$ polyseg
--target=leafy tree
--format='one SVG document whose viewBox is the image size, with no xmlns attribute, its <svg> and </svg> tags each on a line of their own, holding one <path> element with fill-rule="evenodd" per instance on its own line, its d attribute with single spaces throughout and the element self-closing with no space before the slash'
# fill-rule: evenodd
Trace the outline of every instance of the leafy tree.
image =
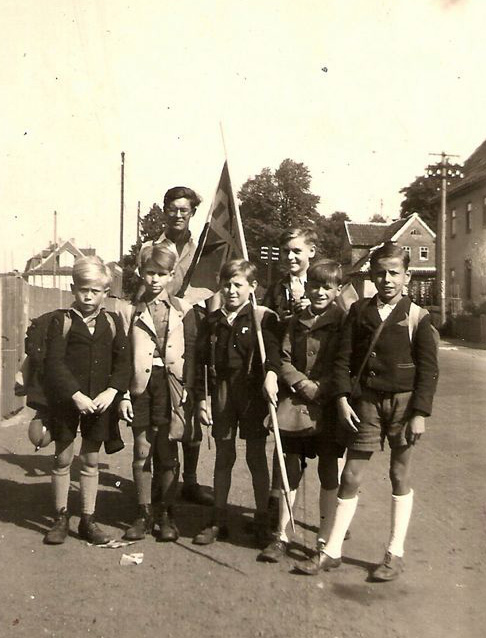
<svg viewBox="0 0 486 638">
<path fill-rule="evenodd" d="M 245 182 L 237 195 L 241 203 L 240 209 L 250 258 L 259 266 L 259 279 L 264 282 L 266 266 L 260 262 L 260 246 L 277 246 L 279 237 L 284 229 L 295 226 L 314 227 L 319 219 L 317 208 L 320 198 L 310 191 L 311 174 L 308 168 L 303 164 L 286 158 L 275 171 L 265 168 L 259 173 Z"/>
<path fill-rule="evenodd" d="M 343 244 L 345 236 L 345 231 L 344 222 L 350 220 L 349 216 L 345 212 L 335 211 L 330 217 L 320 216 L 316 225 L 316 230 L 319 238 L 318 245 L 318 255 L 339 261 L 343 260 Z"/>
<path fill-rule="evenodd" d="M 380 214 L 379 213 L 375 213 L 370 217 L 369 222 L 374 223 L 386 223 L 387 220 Z"/>
<path fill-rule="evenodd" d="M 161 209 L 155 202 L 148 213 L 141 219 L 140 238 L 136 243 L 131 246 L 129 254 L 124 255 L 122 261 L 121 266 L 123 270 L 123 290 L 126 296 L 130 297 L 134 295 L 140 284 L 140 279 L 136 273 L 137 261 L 137 255 L 143 242 L 156 239 L 162 234 L 164 227 Z"/>
<path fill-rule="evenodd" d="M 438 193 L 439 183 L 437 179 L 420 176 L 415 179 L 409 186 L 402 188 L 399 192 L 405 195 L 401 203 L 400 217 L 404 218 L 416 212 L 435 232 L 437 223 Z"/>
</svg>

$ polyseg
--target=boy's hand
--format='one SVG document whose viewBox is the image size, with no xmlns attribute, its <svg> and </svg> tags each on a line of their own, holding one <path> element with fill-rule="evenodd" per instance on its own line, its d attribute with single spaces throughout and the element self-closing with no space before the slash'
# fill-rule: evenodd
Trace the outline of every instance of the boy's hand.
<svg viewBox="0 0 486 638">
<path fill-rule="evenodd" d="M 202 400 L 198 403 L 197 410 L 197 415 L 200 422 L 201 423 L 206 426 L 209 426 L 213 425 L 212 421 L 208 413 L 207 408 L 207 404 L 206 400 Z"/>
<path fill-rule="evenodd" d="M 277 398 L 278 394 L 278 378 L 276 373 L 272 371 L 268 371 L 266 374 L 263 386 L 263 394 L 267 401 L 269 401 L 276 409 L 278 400 Z"/>
<path fill-rule="evenodd" d="M 121 399 L 119 406 L 119 412 L 120 418 L 126 421 L 131 423 L 134 415 L 132 403 L 130 399 Z"/>
<path fill-rule="evenodd" d="M 337 400 L 338 416 L 339 420 L 341 424 L 345 429 L 350 430 L 354 432 L 358 432 L 356 425 L 360 420 L 358 416 L 349 403 L 347 397 L 343 396 L 345 397 L 341 397 Z"/>
<path fill-rule="evenodd" d="M 108 388 L 97 396 L 93 401 L 96 407 L 96 412 L 100 414 L 105 412 L 109 408 L 117 394 L 117 390 L 113 388 Z"/>
<path fill-rule="evenodd" d="M 308 402 L 316 402 L 318 399 L 319 391 L 320 389 L 318 384 L 308 379 L 300 381 L 294 385 L 294 387 L 298 394 Z"/>
<path fill-rule="evenodd" d="M 409 421 L 406 435 L 408 443 L 411 445 L 415 445 L 425 431 L 425 416 L 418 414 L 414 414 Z"/>
<path fill-rule="evenodd" d="M 307 297 L 303 297 L 297 301 L 294 302 L 293 308 L 294 312 L 299 313 L 303 310 L 310 305 L 311 301 Z"/>
<path fill-rule="evenodd" d="M 96 413 L 97 407 L 93 400 L 89 397 L 84 394 L 80 391 L 78 391 L 71 397 L 76 407 L 81 414 L 91 414 Z"/>
</svg>

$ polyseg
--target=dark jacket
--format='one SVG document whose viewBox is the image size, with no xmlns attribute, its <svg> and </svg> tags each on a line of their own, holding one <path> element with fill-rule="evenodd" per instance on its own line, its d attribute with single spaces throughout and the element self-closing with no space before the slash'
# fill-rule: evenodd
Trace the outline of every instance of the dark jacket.
<svg viewBox="0 0 486 638">
<path fill-rule="evenodd" d="M 281 322 L 282 321 L 287 321 L 293 315 L 293 306 L 295 301 L 293 298 L 290 285 L 290 277 L 287 273 L 287 275 L 269 286 L 263 299 L 263 305 L 276 312 Z"/>
<path fill-rule="evenodd" d="M 103 309 L 96 319 L 95 330 L 93 336 L 79 315 L 72 312 L 72 325 L 66 337 L 62 336 L 62 326 L 60 320 L 55 315 L 49 326 L 47 337 L 47 348 L 45 364 L 46 378 L 46 391 L 50 410 L 54 415 L 75 418 L 78 414 L 71 397 L 79 391 L 93 399 L 110 386 L 123 394 L 127 389 L 130 377 L 130 362 L 127 339 L 121 319 L 112 313 L 116 328 L 116 333 L 114 337 Z M 112 408 L 115 409 L 114 405 L 102 415 L 87 415 L 86 419 L 107 417 Z"/>
<path fill-rule="evenodd" d="M 413 392 L 411 408 L 426 415 L 430 415 L 438 378 L 437 348 L 432 329 L 430 315 L 426 315 L 419 323 L 412 343 L 410 343 L 408 315 L 411 301 L 409 297 L 402 297 L 388 318 L 374 349 L 366 364 L 360 380 L 360 385 L 380 391 L 393 392 Z M 356 375 L 369 347 L 374 332 L 381 322 L 376 303 L 376 295 L 372 300 L 364 299 L 353 304 L 342 330 L 339 349 L 334 366 L 334 390 L 336 395 L 349 395 L 351 391 L 351 377 Z"/>
<path fill-rule="evenodd" d="M 245 370 L 249 385 L 262 387 L 263 381 L 263 370 L 252 313 L 252 309 L 249 304 L 241 310 L 231 326 L 227 321 L 223 312 L 219 309 L 209 314 L 201 323 L 201 333 L 197 350 L 197 369 L 196 394 L 198 399 L 203 399 L 205 395 L 204 386 L 204 365 L 209 367 L 212 384 L 219 379 L 229 378 L 233 370 Z M 278 374 L 280 367 L 280 345 L 278 319 L 277 315 L 268 309 L 264 309 L 261 325 L 266 356 L 265 363 L 265 372 L 273 371 Z"/>
<path fill-rule="evenodd" d="M 339 343 L 339 336 L 345 313 L 335 304 L 331 304 L 322 315 L 315 317 L 311 312 L 310 307 L 305 308 L 300 314 L 291 318 L 287 325 L 282 343 L 281 358 L 282 362 L 279 379 L 284 389 L 292 387 L 300 381 L 308 379 L 316 382 L 320 385 L 319 401 L 326 404 L 332 397 L 332 378 L 334 361 Z"/>
</svg>

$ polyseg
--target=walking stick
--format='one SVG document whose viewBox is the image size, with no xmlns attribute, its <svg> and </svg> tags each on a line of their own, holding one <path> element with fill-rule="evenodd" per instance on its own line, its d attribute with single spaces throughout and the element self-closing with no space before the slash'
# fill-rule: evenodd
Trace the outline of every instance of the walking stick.
<svg viewBox="0 0 486 638">
<path fill-rule="evenodd" d="M 213 425 L 211 403 L 211 399 L 208 388 L 208 366 L 204 364 L 204 386 L 206 406 L 206 411 L 208 418 L 209 423 L 208 427 Z M 209 428 L 207 431 L 207 435 L 208 449 L 211 450 L 211 444 L 210 439 Z"/>
<path fill-rule="evenodd" d="M 293 532 L 295 533 L 295 523 L 290 498 L 290 489 L 282 447 L 277 415 L 275 406 L 268 400 L 268 405 L 271 423 L 274 435 L 280 472 L 282 481 L 282 486 Z M 253 292 L 251 296 L 252 306 L 252 314 L 254 323 L 256 330 L 257 340 L 264 373 L 265 375 L 265 363 L 266 357 L 265 348 L 261 326 L 256 315 L 256 300 Z"/>
</svg>

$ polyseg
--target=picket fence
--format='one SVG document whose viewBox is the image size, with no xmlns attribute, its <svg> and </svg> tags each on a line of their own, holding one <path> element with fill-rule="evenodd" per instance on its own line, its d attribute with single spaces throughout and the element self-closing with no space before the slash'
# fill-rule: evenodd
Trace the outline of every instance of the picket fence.
<svg viewBox="0 0 486 638">
<path fill-rule="evenodd" d="M 51 310 L 70 307 L 72 300 L 72 296 L 70 292 L 57 289 L 44 288 L 30 285 L 21 277 L 17 275 L 6 275 L 0 277 L 0 329 L 1 341 L 0 364 L 0 418 L 6 418 L 21 409 L 26 401 L 21 397 L 16 397 L 14 393 L 15 376 L 24 358 L 24 341 L 25 333 L 31 319 Z M 109 310 L 116 311 L 124 302 L 116 298 L 107 298 L 105 305 Z"/>
</svg>

